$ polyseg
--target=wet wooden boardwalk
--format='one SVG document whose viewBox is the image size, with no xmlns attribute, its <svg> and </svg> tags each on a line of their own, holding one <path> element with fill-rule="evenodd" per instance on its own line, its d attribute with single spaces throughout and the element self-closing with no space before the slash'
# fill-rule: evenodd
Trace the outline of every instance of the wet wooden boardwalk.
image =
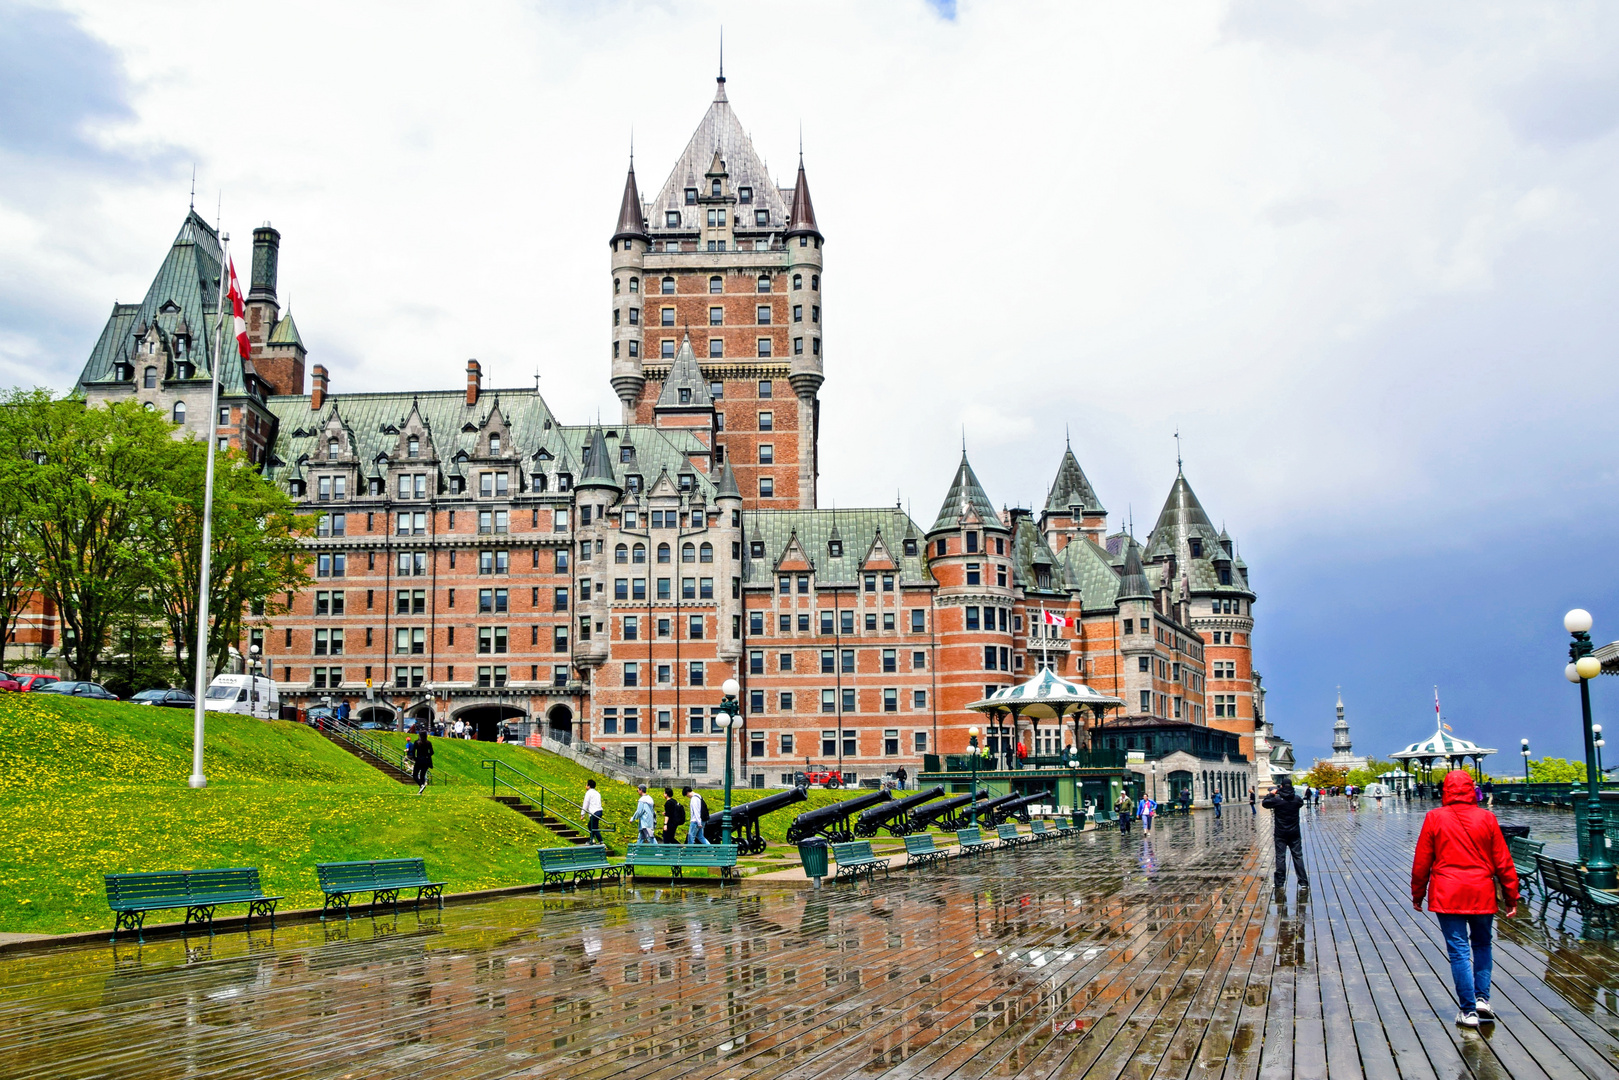
<svg viewBox="0 0 1619 1080">
<path fill-rule="evenodd" d="M 1500 930 L 1492 998 L 1502 1019 L 1480 1033 L 1457 1030 L 1447 965 L 1433 916 L 1412 911 L 1406 888 L 1419 815 L 1392 809 L 1354 814 L 1333 807 L 1305 819 L 1312 896 L 1273 897 L 1266 817 L 1236 806 L 1225 818 L 1164 822 L 1150 841 L 1109 831 L 874 883 L 825 889 L 641 890 L 505 900 L 387 919 L 229 935 L 189 950 L 181 941 L 65 950 L 0 959 L 0 1077 L 793 1077 L 1395 1078 L 1619 1078 L 1619 952 L 1547 928 L 1527 912 Z M 1570 816 L 1553 811 L 1502 812 L 1554 841 L 1571 834 Z"/>
</svg>

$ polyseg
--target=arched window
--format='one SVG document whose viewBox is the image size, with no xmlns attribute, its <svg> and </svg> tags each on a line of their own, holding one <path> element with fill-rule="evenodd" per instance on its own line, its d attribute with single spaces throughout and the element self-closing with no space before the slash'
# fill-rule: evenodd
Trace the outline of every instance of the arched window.
<svg viewBox="0 0 1619 1080">
<path fill-rule="evenodd" d="M 619 296 L 621 288 L 621 280 L 618 278 L 614 278 L 614 294 Z"/>
<path fill-rule="evenodd" d="M 682 563 L 691 563 L 696 561 L 696 552 L 695 545 L 688 542 L 683 545 L 682 550 Z"/>
<path fill-rule="evenodd" d="M 639 292 L 639 278 L 633 275 L 629 280 L 629 290 L 633 295 Z"/>
<path fill-rule="evenodd" d="M 172 415 L 174 424 L 183 424 L 186 419 L 186 406 L 184 401 L 177 401 L 173 407 Z"/>
<path fill-rule="evenodd" d="M 758 276 L 757 287 L 758 293 L 769 293 L 771 290 L 771 277 L 767 274 L 762 274 Z"/>
<path fill-rule="evenodd" d="M 673 276 L 664 276 L 661 280 L 661 293 L 665 295 L 671 295 L 675 293 L 675 280 Z"/>
<path fill-rule="evenodd" d="M 709 292 L 713 294 L 723 293 L 723 278 L 717 274 L 709 278 Z"/>
<path fill-rule="evenodd" d="M 501 436 L 497 433 L 490 434 L 490 455 L 498 455 L 501 451 Z"/>
<path fill-rule="evenodd" d="M 329 438 L 327 447 L 328 457 L 336 457 L 339 453 L 339 441 L 335 438 Z"/>
<path fill-rule="evenodd" d="M 419 456 L 420 450 L 420 442 L 419 437 L 412 436 L 407 439 L 407 456 L 413 458 Z"/>
<path fill-rule="evenodd" d="M 795 273 L 792 279 L 792 289 L 797 290 L 802 289 L 802 275 Z"/>
<path fill-rule="evenodd" d="M 628 559 L 628 550 L 627 545 L 620 543 L 615 547 L 614 558 L 615 563 L 622 564 L 627 563 Z"/>
<path fill-rule="evenodd" d="M 671 560 L 671 552 L 670 545 L 666 543 L 660 543 L 657 547 L 657 562 L 661 564 L 668 564 Z"/>
<path fill-rule="evenodd" d="M 153 366 L 149 366 L 144 369 L 143 378 L 143 388 L 155 388 L 157 384 L 157 369 Z"/>
<path fill-rule="evenodd" d="M 711 543 L 705 542 L 701 544 L 699 551 L 699 561 L 703 563 L 713 563 L 713 548 Z"/>
<path fill-rule="evenodd" d="M 646 549 L 644 544 L 640 543 L 636 543 L 633 548 L 632 561 L 637 564 L 644 564 L 646 561 Z"/>
</svg>

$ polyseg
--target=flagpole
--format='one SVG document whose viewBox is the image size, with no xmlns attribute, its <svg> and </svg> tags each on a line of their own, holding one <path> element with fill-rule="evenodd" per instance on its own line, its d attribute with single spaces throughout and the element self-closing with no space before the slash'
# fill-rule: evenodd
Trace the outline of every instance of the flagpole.
<svg viewBox="0 0 1619 1080">
<path fill-rule="evenodd" d="M 218 288 L 219 298 L 216 316 L 216 341 L 211 367 L 211 400 L 208 414 L 204 502 L 201 537 L 201 565 L 199 587 L 197 642 L 195 653 L 193 770 L 188 785 L 195 790 L 208 784 L 203 771 L 206 684 L 208 651 L 210 573 L 211 569 L 211 517 L 214 481 L 219 389 L 219 373 L 223 351 L 223 326 L 226 293 L 229 283 L 228 234 L 221 234 L 222 250 Z"/>
</svg>

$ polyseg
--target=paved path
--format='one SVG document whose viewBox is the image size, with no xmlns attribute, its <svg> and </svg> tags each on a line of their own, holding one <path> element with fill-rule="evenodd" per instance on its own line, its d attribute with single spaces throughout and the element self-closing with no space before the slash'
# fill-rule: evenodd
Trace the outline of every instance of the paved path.
<svg viewBox="0 0 1619 1080">
<path fill-rule="evenodd" d="M 1152 840 L 1108 832 L 818 893 L 761 884 L 730 891 L 649 889 L 513 898 L 394 918 L 221 936 L 190 951 L 180 942 L 67 949 L 0 960 L 0 1077 L 360 1077 L 841 1078 L 845 1077 L 1414 1078 L 1619 1078 L 1619 951 L 1581 943 L 1523 916 L 1501 930 L 1493 998 L 1502 1021 L 1481 1033 L 1458 1031 L 1442 947 L 1433 916 L 1412 911 L 1407 894 L 1409 855 L 1421 817 L 1391 807 L 1352 814 L 1336 806 L 1305 818 L 1313 896 L 1273 899 L 1264 812 L 1161 822 Z M 1572 836 L 1572 815 L 1546 810 L 1502 811 L 1553 841 Z"/>
</svg>

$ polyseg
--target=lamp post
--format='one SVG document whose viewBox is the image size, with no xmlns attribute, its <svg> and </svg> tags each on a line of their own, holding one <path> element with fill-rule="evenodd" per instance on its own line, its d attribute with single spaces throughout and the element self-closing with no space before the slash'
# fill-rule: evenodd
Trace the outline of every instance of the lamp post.
<svg viewBox="0 0 1619 1080">
<path fill-rule="evenodd" d="M 1601 673 L 1601 662 L 1591 655 L 1593 648 L 1589 634 L 1592 623 L 1592 616 L 1584 609 L 1573 609 L 1565 615 L 1564 627 L 1573 636 L 1569 649 L 1570 661 L 1565 670 L 1565 676 L 1580 687 L 1581 702 L 1586 751 L 1588 796 L 1587 801 L 1588 855 L 1586 863 L 1588 885 L 1597 889 L 1614 889 L 1617 883 L 1615 869 L 1606 854 L 1604 817 L 1598 792 L 1600 777 L 1597 755 L 1597 733 L 1592 722 L 1588 681 Z"/>
<path fill-rule="evenodd" d="M 969 810 L 970 823 L 976 827 L 976 814 L 977 794 L 976 779 L 978 755 L 978 744 L 979 728 L 971 725 L 968 729 L 969 739 L 969 752 L 971 772 L 971 780 Z"/>
<path fill-rule="evenodd" d="M 1524 762 L 1525 778 L 1525 784 L 1530 783 L 1530 749 L 1528 740 L 1525 738 L 1521 740 L 1521 753 Z"/>
<path fill-rule="evenodd" d="M 1605 773 L 1602 762 L 1602 749 L 1605 745 L 1605 741 L 1602 735 L 1602 728 L 1600 724 L 1594 724 L 1593 729 L 1595 736 L 1594 743 L 1597 755 L 1598 776 L 1600 781 L 1605 778 Z"/>
<path fill-rule="evenodd" d="M 724 731 L 726 755 L 725 765 L 721 844 L 731 844 L 732 774 L 732 747 L 731 732 L 740 722 L 738 697 L 740 689 L 739 683 L 734 679 L 727 679 L 722 686 L 722 700 L 718 707 L 721 714 L 718 721 Z"/>
</svg>

